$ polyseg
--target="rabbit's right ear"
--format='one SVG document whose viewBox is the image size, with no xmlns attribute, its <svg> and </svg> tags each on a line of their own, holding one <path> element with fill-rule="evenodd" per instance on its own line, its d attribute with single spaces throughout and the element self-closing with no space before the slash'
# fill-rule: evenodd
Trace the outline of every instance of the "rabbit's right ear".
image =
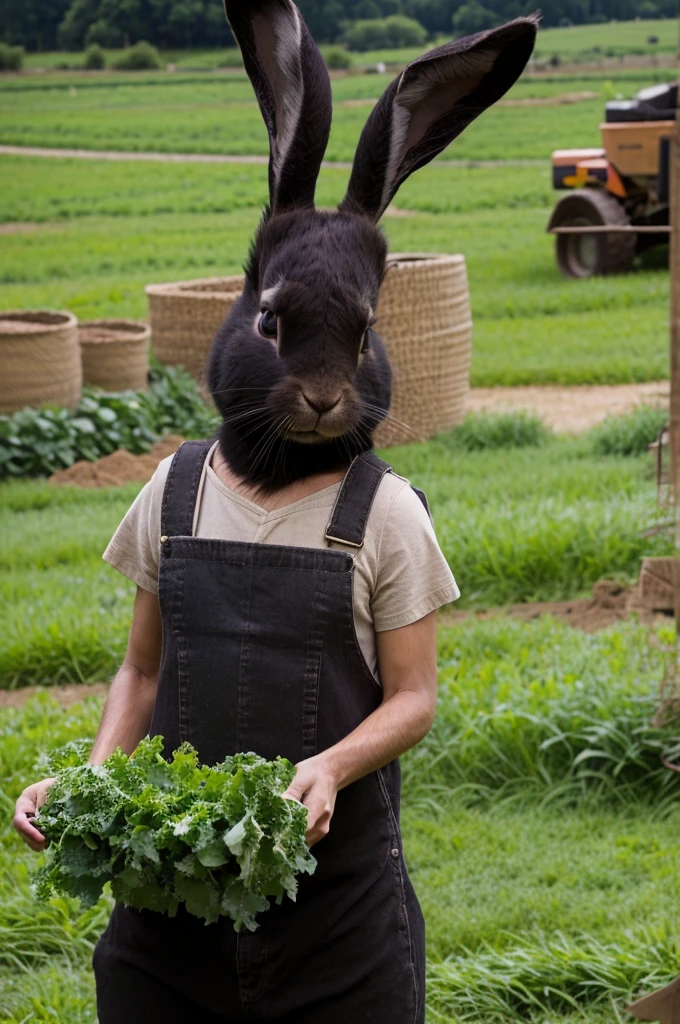
<svg viewBox="0 0 680 1024">
<path fill-rule="evenodd" d="M 445 44 L 416 59 L 391 84 L 373 109 L 359 140 L 347 194 L 340 206 L 341 210 L 362 214 L 377 221 L 404 180 L 414 171 L 434 158 L 481 113 L 500 98 L 520 76 L 533 50 L 539 16 L 516 19 L 500 27 Z"/>
<path fill-rule="evenodd" d="M 302 206 L 312 206 L 317 177 L 329 137 L 332 109 L 330 80 L 325 63 L 312 39 L 299 11 L 292 0 L 224 0 L 226 16 L 241 49 L 245 68 L 252 83 L 269 136 L 270 146 L 269 182 L 271 211 L 275 212 Z"/>
</svg>

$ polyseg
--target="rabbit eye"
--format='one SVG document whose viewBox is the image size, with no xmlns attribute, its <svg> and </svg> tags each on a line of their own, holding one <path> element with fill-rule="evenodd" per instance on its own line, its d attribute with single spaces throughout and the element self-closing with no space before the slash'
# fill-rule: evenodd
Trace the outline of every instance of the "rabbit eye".
<svg viewBox="0 0 680 1024">
<path fill-rule="evenodd" d="M 276 339 L 278 331 L 278 319 L 276 314 L 272 309 L 267 309 L 263 311 L 258 324 L 259 331 L 262 336 L 268 339 Z"/>
<path fill-rule="evenodd" d="M 365 330 L 362 339 L 360 349 L 360 354 L 363 354 L 368 351 L 369 347 L 369 343 L 370 327 Z"/>
</svg>

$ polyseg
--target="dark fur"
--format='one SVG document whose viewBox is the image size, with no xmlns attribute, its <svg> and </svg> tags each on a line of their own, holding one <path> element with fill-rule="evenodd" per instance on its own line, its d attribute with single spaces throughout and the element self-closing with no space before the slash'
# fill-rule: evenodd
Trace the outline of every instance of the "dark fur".
<svg viewBox="0 0 680 1024">
<path fill-rule="evenodd" d="M 314 188 L 330 130 L 331 94 L 327 68 L 291 0 L 225 0 L 225 10 L 242 52 L 270 138 L 270 202 L 249 254 L 244 291 L 216 338 L 208 364 L 208 383 L 223 420 L 219 449 L 234 472 L 266 494 L 309 475 L 347 467 L 354 457 L 372 446 L 374 428 L 389 413 L 391 374 L 384 346 L 375 331 L 369 330 L 367 351 L 361 353 L 362 339 L 377 303 L 386 260 L 386 242 L 375 224 L 402 182 L 414 170 L 428 162 L 517 79 L 531 53 L 538 19 L 524 17 L 500 28 L 448 44 L 414 61 L 390 86 L 370 116 L 359 142 L 347 195 L 337 212 L 320 212 L 313 208 Z M 278 339 L 263 338 L 257 322 L 264 305 L 278 316 Z M 393 136 L 395 110 L 398 127 L 407 118 L 407 132 Z M 268 306 L 261 296 L 279 285 Z"/>
<path fill-rule="evenodd" d="M 220 434 L 221 451 L 233 470 L 266 493 L 302 477 L 347 466 L 354 456 L 371 447 L 373 430 L 389 408 L 391 381 L 389 364 L 380 337 L 371 330 L 368 351 L 359 358 L 360 343 L 367 323 L 366 305 L 375 309 L 385 265 L 386 244 L 382 233 L 365 218 L 311 210 L 264 218 L 249 255 L 244 291 L 216 338 L 208 368 L 208 385 L 224 421 Z M 296 409 L 300 389 L 324 403 L 324 397 L 343 389 L 345 429 L 340 437 L 317 444 L 302 444 L 273 434 L 275 425 Z M 254 326 L 260 307 L 260 293 L 280 280 L 288 282 L 277 295 L 276 310 L 280 317 L 281 339 L 279 353 L 272 342 L 260 336 Z"/>
</svg>

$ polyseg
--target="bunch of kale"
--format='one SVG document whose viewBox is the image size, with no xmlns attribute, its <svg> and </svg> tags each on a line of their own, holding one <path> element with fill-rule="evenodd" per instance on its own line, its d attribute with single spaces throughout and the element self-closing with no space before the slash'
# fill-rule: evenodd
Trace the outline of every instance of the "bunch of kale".
<svg viewBox="0 0 680 1024">
<path fill-rule="evenodd" d="M 281 797 L 296 772 L 291 763 L 281 757 L 269 762 L 252 753 L 233 755 L 214 767 L 199 765 L 197 753 L 188 743 L 179 747 L 168 762 L 162 755 L 163 739 L 158 736 L 143 740 L 130 757 L 118 749 L 100 767 L 85 763 L 85 745 L 70 744 L 52 757 L 50 767 L 57 775 L 35 823 L 49 841 L 46 862 L 37 877 L 36 895 L 44 899 L 56 892 L 78 897 L 86 906 L 95 903 L 108 880 L 115 899 L 136 908 L 175 914 L 179 904 L 208 923 L 222 915 L 233 919 L 235 930 L 256 928 L 255 915 L 269 908 L 269 897 L 295 899 L 298 872 L 312 873 L 316 864 L 305 843 L 307 812 L 303 805 Z"/>
</svg>

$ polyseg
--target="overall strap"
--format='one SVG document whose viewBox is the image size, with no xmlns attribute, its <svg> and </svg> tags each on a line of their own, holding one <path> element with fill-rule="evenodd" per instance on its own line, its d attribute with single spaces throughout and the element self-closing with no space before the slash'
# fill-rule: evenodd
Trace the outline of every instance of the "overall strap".
<svg viewBox="0 0 680 1024">
<path fill-rule="evenodd" d="M 176 452 L 170 467 L 164 491 L 161 509 L 161 536 L 192 536 L 195 505 L 203 467 L 214 441 L 185 441 Z"/>
<path fill-rule="evenodd" d="M 326 541 L 337 541 L 358 548 L 363 545 L 366 526 L 368 518 L 376 492 L 385 474 L 392 471 L 392 467 L 377 457 L 372 450 L 355 457 L 348 470 L 337 497 L 325 535 Z"/>
</svg>

